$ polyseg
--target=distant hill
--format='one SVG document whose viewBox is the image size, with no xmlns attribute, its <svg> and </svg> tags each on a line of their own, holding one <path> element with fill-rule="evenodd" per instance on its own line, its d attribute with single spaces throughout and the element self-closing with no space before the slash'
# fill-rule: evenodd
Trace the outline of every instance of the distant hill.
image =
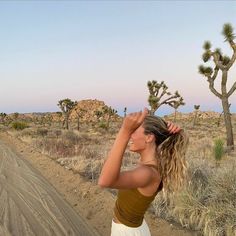
<svg viewBox="0 0 236 236">
<path fill-rule="evenodd" d="M 108 105 L 106 105 L 104 101 L 102 101 L 95 99 L 85 99 L 87 100 L 82 100 L 78 101 L 77 107 L 73 110 L 71 114 L 70 119 L 74 120 L 77 119 L 77 114 L 76 109 L 83 110 L 83 115 L 81 119 L 80 117 L 81 122 L 95 122 L 99 119 L 96 115 L 96 111 L 101 110 L 104 106 L 108 107 Z M 27 120 L 40 119 L 43 117 L 52 116 L 52 121 L 58 121 L 63 119 L 60 115 L 60 111 L 56 112 L 38 112 L 19 114 L 18 119 Z M 210 111 L 198 111 L 198 118 L 203 119 L 216 119 L 220 116 L 220 112 Z M 187 113 L 185 113 L 177 112 L 176 116 L 178 121 L 179 120 L 190 120 L 194 118 L 195 114 L 194 110 L 193 112 Z M 166 115 L 163 117 L 166 118 L 174 119 L 175 114 L 173 112 L 172 114 Z M 114 120 L 118 120 L 122 118 L 122 117 L 117 114 L 110 119 Z M 14 113 L 8 115 L 8 117 L 12 118 L 14 117 Z M 236 118 L 236 113 L 233 113 L 231 117 Z"/>
<path fill-rule="evenodd" d="M 198 119 L 204 120 L 211 119 L 218 119 L 221 113 L 213 111 L 198 111 Z M 177 112 L 176 115 L 176 119 L 179 120 L 193 120 L 195 116 L 195 112 L 185 113 Z M 164 118 L 167 118 L 174 119 L 175 114 L 173 113 L 169 115 L 165 115 Z M 232 119 L 236 119 L 236 113 L 232 113 Z M 222 113 L 222 115 L 221 118 L 224 119 L 223 117 L 224 117 Z"/>
<path fill-rule="evenodd" d="M 104 106 L 109 107 L 102 101 L 100 101 L 96 99 L 92 100 L 93 99 L 86 99 L 88 100 L 84 100 L 78 101 L 77 107 L 72 111 L 71 115 L 71 119 L 76 119 L 77 117 L 76 109 L 85 111 L 83 113 L 83 115 L 81 121 L 93 122 L 97 121 L 98 117 L 97 117 L 95 112 L 98 111 L 102 111 L 102 109 Z M 112 120 L 116 120 L 120 118 L 121 117 L 117 114 L 112 117 Z"/>
</svg>

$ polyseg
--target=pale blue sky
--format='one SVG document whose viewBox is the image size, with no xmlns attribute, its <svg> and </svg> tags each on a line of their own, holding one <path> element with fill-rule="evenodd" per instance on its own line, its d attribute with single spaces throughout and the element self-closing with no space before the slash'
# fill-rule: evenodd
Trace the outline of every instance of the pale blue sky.
<svg viewBox="0 0 236 236">
<path fill-rule="evenodd" d="M 232 52 L 221 34 L 223 24 L 230 22 L 236 30 L 236 1 L 231 1 L 0 1 L 0 112 L 31 112 L 58 111 L 57 101 L 67 97 L 73 100 L 92 99 L 102 100 L 107 104 L 118 110 L 121 115 L 125 105 L 129 112 L 141 109 L 147 105 L 148 91 L 146 84 L 148 80 L 166 81 L 170 92 L 179 91 L 187 104 L 179 110 L 183 112 L 191 112 L 195 104 L 201 105 L 201 110 L 210 110 L 221 111 L 221 102 L 209 91 L 207 81 L 198 72 L 198 65 L 202 63 L 201 56 L 203 51 L 202 47 L 204 40 L 210 40 L 214 48 L 219 47 L 230 56 Z M 229 86 L 236 82 L 236 64 L 229 74 Z M 236 112 L 236 92 L 230 99 L 232 112 Z M 173 111 L 169 107 L 163 107 L 156 113 L 162 115 Z"/>
</svg>

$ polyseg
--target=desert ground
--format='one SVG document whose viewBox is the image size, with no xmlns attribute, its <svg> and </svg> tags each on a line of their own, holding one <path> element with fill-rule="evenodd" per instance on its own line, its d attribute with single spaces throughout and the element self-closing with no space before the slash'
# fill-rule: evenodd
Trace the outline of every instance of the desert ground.
<svg viewBox="0 0 236 236">
<path fill-rule="evenodd" d="M 0 140 L 4 142 L 5 145 L 7 145 L 35 168 L 43 175 L 46 180 L 50 182 L 67 202 L 71 205 L 76 212 L 87 220 L 87 224 L 93 228 L 101 235 L 107 236 L 110 235 L 110 230 L 112 215 L 112 209 L 115 202 L 115 198 L 112 193 L 99 187 L 95 183 L 87 181 L 78 174 L 75 174 L 71 171 L 55 162 L 50 156 L 44 155 L 16 138 L 6 133 L 0 133 Z M 169 235 L 178 236 L 188 236 L 197 235 L 196 233 L 185 229 L 179 226 L 161 219 L 157 218 L 150 213 L 146 216 L 146 220 L 150 227 L 152 235 L 161 235 L 165 236 Z M 8 235 L 32 235 L 30 234 L 14 234 L 15 230 L 17 230 L 14 225 L 11 225 L 12 233 Z M 80 228 L 80 221 L 78 216 L 77 223 L 78 231 Z M 91 235 L 89 234 L 76 234 L 79 235 Z M 61 204 L 57 207 L 61 210 Z M 74 235 L 65 233 L 64 235 Z M 41 235 L 36 233 L 35 235 Z M 54 235 L 60 235 L 59 233 Z M 69 222 L 68 227 L 69 229 Z"/>
<path fill-rule="evenodd" d="M 77 128 L 77 122 L 71 118 L 69 131 L 62 129 L 60 122 L 29 122 L 28 127 L 21 130 L 14 129 L 9 125 L 1 125 L 0 140 L 6 145 L 19 154 L 22 159 L 30 163 L 50 183 L 81 217 L 85 218 L 88 224 L 101 235 L 109 236 L 114 205 L 116 197 L 116 190 L 102 189 L 97 184 L 97 180 L 108 151 L 114 141 L 116 133 L 120 126 L 122 119 L 111 120 L 109 131 L 97 122 L 92 123 L 88 118 L 81 120 L 79 132 Z M 175 122 L 185 129 L 189 136 L 190 141 L 187 158 L 189 164 L 188 179 L 188 184 L 181 194 L 171 199 L 172 205 L 164 204 L 161 193 L 155 200 L 145 216 L 153 236 L 187 236 L 208 235 L 221 236 L 225 235 L 230 236 L 236 236 L 235 184 L 236 180 L 235 172 L 236 162 L 236 151 L 228 153 L 226 149 L 221 160 L 215 160 L 213 152 L 214 141 L 217 137 L 225 140 L 226 134 L 223 119 L 219 122 L 219 114 L 212 112 L 201 112 L 195 125 L 193 124 L 194 114 L 182 114 L 178 113 Z M 127 151 L 124 158 L 122 169 L 132 168 L 137 163 L 137 156 Z M 234 138 L 236 138 L 236 115 L 232 113 L 232 122 L 234 130 Z M 170 115 L 163 118 L 173 121 L 174 117 Z"/>
<path fill-rule="evenodd" d="M 0 146 L 0 188 L 1 192 L 0 197 L 1 219 L 0 230 L 0 235 L 82 235 L 89 235 L 93 236 L 98 234 L 80 215 L 76 213 L 72 207 L 63 198 L 36 169 L 35 170 L 29 162 L 19 156 L 17 152 L 8 145 L 8 141 L 6 144 L 1 137 Z"/>
</svg>

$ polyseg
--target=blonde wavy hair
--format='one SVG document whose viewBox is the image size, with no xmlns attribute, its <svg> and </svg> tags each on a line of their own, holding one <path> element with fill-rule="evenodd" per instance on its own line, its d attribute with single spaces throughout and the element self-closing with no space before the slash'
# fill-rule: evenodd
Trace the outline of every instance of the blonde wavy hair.
<svg viewBox="0 0 236 236">
<path fill-rule="evenodd" d="M 156 150 L 156 156 L 160 162 L 159 169 L 162 180 L 163 186 L 163 190 L 168 193 L 172 193 L 177 191 L 182 185 L 185 178 L 186 171 L 187 167 L 185 156 L 189 141 L 188 137 L 183 130 L 177 133 L 173 134 L 169 133 L 168 129 L 167 124 L 163 119 L 157 116 L 152 115 L 148 115 L 145 119 L 143 125 L 145 134 L 152 134 L 155 136 Z"/>
</svg>

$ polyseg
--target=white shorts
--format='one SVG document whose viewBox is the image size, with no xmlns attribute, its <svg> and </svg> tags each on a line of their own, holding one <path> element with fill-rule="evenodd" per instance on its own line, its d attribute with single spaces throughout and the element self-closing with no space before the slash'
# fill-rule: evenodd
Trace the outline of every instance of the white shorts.
<svg viewBox="0 0 236 236">
<path fill-rule="evenodd" d="M 111 236 L 151 236 L 151 234 L 148 226 L 145 220 L 143 220 L 143 222 L 141 226 L 137 227 L 129 227 L 123 224 L 117 223 L 115 223 L 112 219 Z"/>
</svg>

